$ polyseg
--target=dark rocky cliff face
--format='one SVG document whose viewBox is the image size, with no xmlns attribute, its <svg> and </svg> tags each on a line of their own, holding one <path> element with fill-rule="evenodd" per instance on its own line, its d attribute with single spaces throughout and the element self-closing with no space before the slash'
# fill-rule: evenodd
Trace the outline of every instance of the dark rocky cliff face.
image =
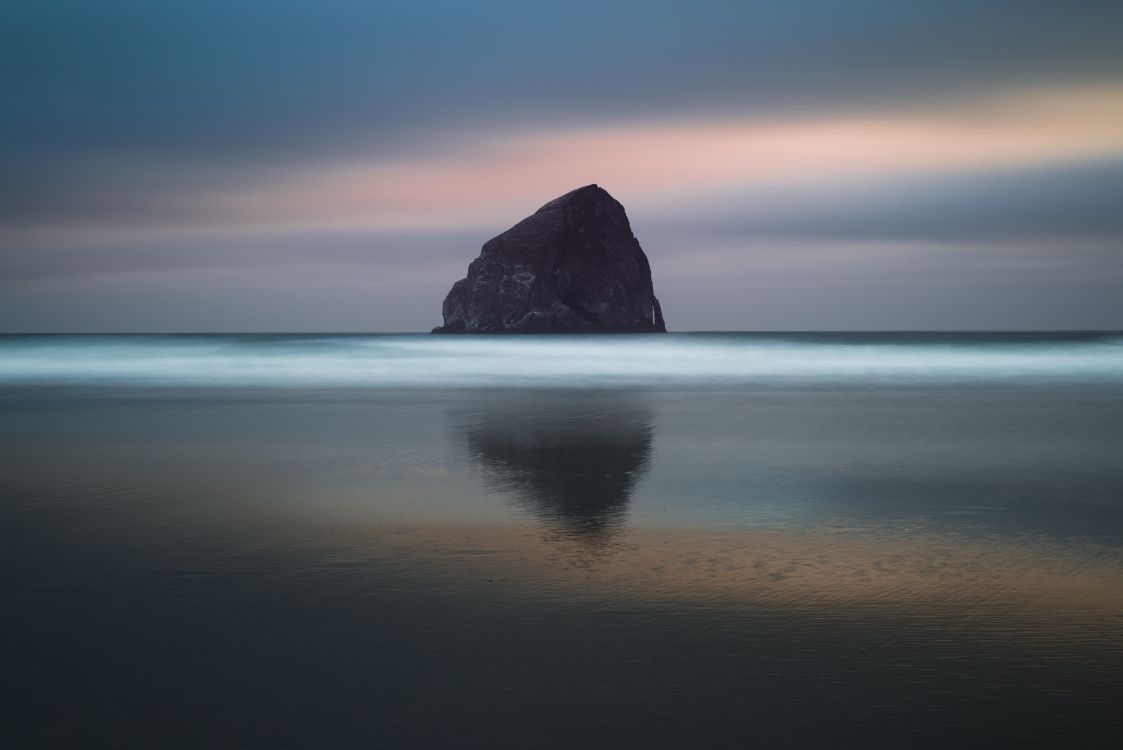
<svg viewBox="0 0 1123 750">
<path fill-rule="evenodd" d="M 661 310 L 653 291 L 649 262 L 632 231 L 623 206 L 598 185 L 588 185 L 553 200 L 510 229 L 485 243 L 479 257 L 470 264 L 466 278 L 455 283 L 443 303 L 444 325 L 434 329 L 434 333 L 545 333 L 666 332 Z"/>
</svg>

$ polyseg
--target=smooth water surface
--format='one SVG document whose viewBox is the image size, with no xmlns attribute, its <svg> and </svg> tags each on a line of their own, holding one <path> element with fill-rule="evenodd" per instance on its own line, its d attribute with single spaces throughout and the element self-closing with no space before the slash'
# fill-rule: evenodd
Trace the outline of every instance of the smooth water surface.
<svg viewBox="0 0 1123 750">
<path fill-rule="evenodd" d="M 1123 722 L 1123 337 L 1114 334 L 710 335 L 591 338 L 376 336 L 1 337 L 0 346 L 0 525 L 7 652 L 0 741 L 10 747 L 375 747 L 1116 746 Z"/>
</svg>

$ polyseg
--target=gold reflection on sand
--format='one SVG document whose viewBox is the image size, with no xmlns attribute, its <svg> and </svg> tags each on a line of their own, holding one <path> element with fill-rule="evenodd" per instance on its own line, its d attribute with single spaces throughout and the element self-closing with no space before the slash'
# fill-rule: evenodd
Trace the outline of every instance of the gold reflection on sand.
<svg viewBox="0 0 1123 750">
<path fill-rule="evenodd" d="M 963 540 L 936 533 L 883 534 L 849 530 L 715 532 L 650 529 L 625 531 L 612 545 L 590 545 L 583 539 L 523 528 L 428 524 L 417 527 L 376 527 L 357 534 L 352 528 L 339 546 L 354 563 L 373 557 L 389 562 L 424 592 L 435 588 L 544 606 L 591 605 L 609 617 L 614 610 L 650 610 L 653 616 L 695 616 L 715 628 L 738 628 L 752 619 L 766 618 L 802 631 L 807 638 L 877 632 L 876 648 L 907 648 L 910 644 L 953 654 L 1019 652 L 1032 665 L 1055 659 L 1114 675 L 1123 667 L 1123 563 L 1117 550 L 1093 546 L 1071 547 L 1038 540 L 1024 542 L 998 539 Z"/>
<path fill-rule="evenodd" d="M 632 529 L 609 545 L 590 545 L 578 538 L 544 533 L 537 529 L 434 524 L 421 526 L 377 526 L 340 546 L 358 559 L 369 553 L 405 565 L 411 574 L 460 586 L 500 586 L 504 595 L 559 600 L 607 601 L 620 606 L 700 605 L 750 613 L 770 612 L 840 621 L 849 618 L 898 617 L 914 625 L 943 628 L 951 632 L 1008 631 L 1012 639 L 1055 639 L 1123 656 L 1123 561 L 1116 550 L 1092 546 L 1068 546 L 1037 540 L 1023 542 L 989 538 L 966 540 L 933 533 L 877 533 L 843 530 L 718 532 L 698 530 Z"/>
</svg>

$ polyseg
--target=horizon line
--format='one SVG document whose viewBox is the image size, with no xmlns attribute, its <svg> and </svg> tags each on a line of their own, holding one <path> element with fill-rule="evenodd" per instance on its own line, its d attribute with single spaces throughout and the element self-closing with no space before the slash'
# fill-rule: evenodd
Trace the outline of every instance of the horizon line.
<svg viewBox="0 0 1123 750">
<path fill-rule="evenodd" d="M 919 329 L 888 329 L 706 329 L 665 331 L 669 335 L 734 334 L 769 335 L 814 334 L 1021 334 L 1044 333 L 1067 334 L 1123 334 L 1123 328 L 1039 328 Z M 300 331 L 268 330 L 216 331 L 186 330 L 153 330 L 149 331 L 20 331 L 0 332 L 0 336 L 360 336 L 433 335 L 431 331 L 378 331 L 318 330 Z M 457 334 L 451 338 L 476 336 L 506 338 L 534 337 L 613 336 L 637 336 L 650 337 L 651 333 L 617 333 L 595 332 L 540 333 L 479 332 Z"/>
</svg>

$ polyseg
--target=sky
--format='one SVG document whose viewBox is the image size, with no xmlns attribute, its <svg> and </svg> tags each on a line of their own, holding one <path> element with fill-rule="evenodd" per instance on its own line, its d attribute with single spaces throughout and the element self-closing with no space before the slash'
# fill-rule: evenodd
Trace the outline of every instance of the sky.
<svg viewBox="0 0 1123 750">
<path fill-rule="evenodd" d="M 0 332 L 263 331 L 425 331 L 440 323 L 441 300 L 485 242 L 559 194 L 595 181 L 622 202 L 650 262 L 670 330 L 1123 329 L 1123 4 L 1024 0 L 692 2 L 520 1 L 167 0 L 6 0 L 0 14 Z"/>
</svg>

